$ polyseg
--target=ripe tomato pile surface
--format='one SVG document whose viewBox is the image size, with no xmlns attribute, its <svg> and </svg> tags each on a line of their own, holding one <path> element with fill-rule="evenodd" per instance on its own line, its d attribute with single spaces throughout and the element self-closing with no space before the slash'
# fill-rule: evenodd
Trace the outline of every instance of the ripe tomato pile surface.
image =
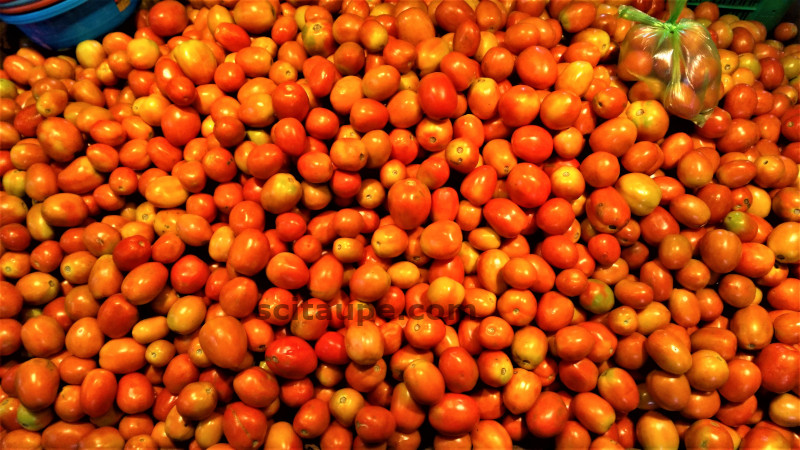
<svg viewBox="0 0 800 450">
<path fill-rule="evenodd" d="M 313 4 L 296 0 L 165 0 L 139 12 L 134 37 L 118 32 L 79 44 L 72 56 L 49 56 L 27 47 L 3 59 L 0 80 L 0 448 L 303 448 L 512 448 L 798 448 L 800 444 L 800 177 L 800 46 L 795 25 L 785 22 L 769 33 L 762 24 L 723 14 L 708 1 L 680 14 L 707 27 L 722 59 L 718 103 L 702 126 L 669 115 L 658 100 L 664 87 L 648 75 L 664 69 L 642 50 L 618 61 L 620 47 L 633 24 L 617 16 L 619 1 L 465 0 L 322 0 Z M 664 19 L 664 1 L 633 0 L 633 6 Z"/>
</svg>

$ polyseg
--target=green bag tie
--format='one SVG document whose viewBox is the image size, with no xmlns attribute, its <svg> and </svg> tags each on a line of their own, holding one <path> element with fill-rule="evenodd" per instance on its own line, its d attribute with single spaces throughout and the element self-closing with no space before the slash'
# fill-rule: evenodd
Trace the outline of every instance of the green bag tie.
<svg viewBox="0 0 800 450">
<path fill-rule="evenodd" d="M 641 23 L 652 26 L 664 28 L 672 32 L 677 30 L 676 26 L 678 22 L 678 18 L 680 14 L 686 6 L 687 0 L 676 0 L 676 1 L 671 10 L 670 16 L 665 23 L 634 7 L 623 5 L 618 8 L 618 13 L 621 18 L 635 22 Z"/>
<path fill-rule="evenodd" d="M 619 17 L 629 20 L 665 30 L 666 34 L 662 36 L 662 40 L 667 38 L 668 35 L 671 39 L 673 48 L 672 55 L 672 64 L 673 68 L 680 68 L 682 56 L 681 46 L 679 33 L 686 27 L 677 22 L 679 16 L 686 4 L 687 0 L 676 0 L 671 10 L 670 18 L 666 21 L 661 21 L 638 9 L 633 7 L 624 5 L 619 7 L 618 11 Z M 680 83 L 680 70 L 673 70 L 671 74 L 671 79 L 672 83 Z"/>
<path fill-rule="evenodd" d="M 618 8 L 618 17 L 655 28 L 663 30 L 659 37 L 659 41 L 657 45 L 660 46 L 664 40 L 669 39 L 672 47 L 671 60 L 673 69 L 670 74 L 670 85 L 677 85 L 681 83 L 681 76 L 682 72 L 681 67 L 683 56 L 681 42 L 681 33 L 690 26 L 691 22 L 678 21 L 680 14 L 686 6 L 687 0 L 675 0 L 670 11 L 670 17 L 665 21 L 661 21 L 638 9 L 630 6 L 623 5 Z M 702 112 L 692 120 L 700 126 L 704 123 L 711 111 L 709 110 Z"/>
</svg>

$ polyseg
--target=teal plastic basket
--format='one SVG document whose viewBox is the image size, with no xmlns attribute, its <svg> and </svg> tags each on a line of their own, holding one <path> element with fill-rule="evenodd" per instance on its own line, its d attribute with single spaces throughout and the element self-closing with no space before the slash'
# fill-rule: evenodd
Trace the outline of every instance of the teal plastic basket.
<svg viewBox="0 0 800 450">
<path fill-rule="evenodd" d="M 720 10 L 720 15 L 733 14 L 744 20 L 754 20 L 763 23 L 766 27 L 770 31 L 776 27 L 783 19 L 787 12 L 793 4 L 797 4 L 797 0 L 718 0 L 714 1 L 718 6 Z M 701 0 L 689 0 L 687 5 L 694 7 L 703 1 Z"/>
<path fill-rule="evenodd" d="M 16 26 L 34 42 L 48 49 L 55 50 L 67 49 L 75 46 L 82 41 L 99 37 L 115 29 L 125 22 L 136 10 L 141 0 L 62 0 L 42 9 L 23 14 L 7 15 L 0 14 L 0 21 Z"/>
</svg>

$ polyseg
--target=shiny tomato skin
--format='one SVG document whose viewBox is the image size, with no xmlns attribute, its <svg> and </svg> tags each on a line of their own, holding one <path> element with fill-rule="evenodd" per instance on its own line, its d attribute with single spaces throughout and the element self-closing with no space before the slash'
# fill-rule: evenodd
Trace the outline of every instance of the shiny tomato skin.
<svg viewBox="0 0 800 450">
<path fill-rule="evenodd" d="M 25 350 L 33 356 L 44 357 L 52 356 L 62 349 L 66 338 L 63 328 L 59 322 L 55 319 L 47 315 L 42 315 L 30 318 L 23 323 L 20 332 L 20 339 Z"/>
<path fill-rule="evenodd" d="M 382 358 L 384 353 L 384 347 L 383 338 L 381 331 L 375 323 L 371 321 L 364 321 L 360 323 L 352 323 L 346 328 L 344 345 L 346 353 L 351 361 L 357 364 L 366 365 L 372 365 Z"/>
<path fill-rule="evenodd" d="M 539 117 L 544 125 L 551 130 L 564 130 L 576 124 L 581 108 L 580 98 L 572 92 L 567 91 L 557 90 L 547 95 L 542 101 Z"/>
<path fill-rule="evenodd" d="M 786 392 L 793 389 L 797 389 L 798 385 L 798 379 L 796 375 L 800 366 L 800 351 L 793 347 L 785 344 L 777 343 L 773 343 L 768 345 L 760 352 L 755 361 L 756 365 L 761 369 L 762 381 L 762 386 L 769 391 L 779 393 Z"/>
<path fill-rule="evenodd" d="M 579 422 L 592 432 L 601 434 L 607 431 L 613 425 L 615 418 L 614 410 L 608 402 L 596 394 L 589 392 L 584 392 L 576 395 L 573 399 L 570 407 L 574 412 Z"/>
<path fill-rule="evenodd" d="M 308 284 L 309 278 L 309 271 L 305 264 L 297 255 L 287 252 L 281 252 L 272 257 L 267 265 L 266 271 L 268 279 L 277 287 L 285 289 L 297 289 Z"/>
<path fill-rule="evenodd" d="M 84 142 L 79 130 L 76 126 L 67 120 L 59 117 L 49 117 L 40 122 L 35 129 L 36 136 L 39 140 L 45 153 L 51 158 L 57 161 L 66 162 L 72 160 L 73 156 L 78 149 L 83 146 Z"/>
<path fill-rule="evenodd" d="M 440 355 L 438 364 L 444 378 L 448 391 L 455 393 L 461 393 L 469 391 L 473 389 L 477 383 L 479 376 L 478 366 L 473 357 L 463 347 L 453 347 L 446 350 Z"/>
<path fill-rule="evenodd" d="M 601 373 L 598 379 L 598 389 L 602 397 L 606 399 L 615 409 L 621 413 L 627 413 L 637 408 L 639 401 L 639 393 L 634 380 L 628 372 L 621 368 L 611 368 Z"/>
<path fill-rule="evenodd" d="M 16 352 L 21 346 L 20 334 L 22 325 L 14 319 L 0 319 L 0 346 L 0 355 L 7 356 Z"/>
<path fill-rule="evenodd" d="M 107 413 L 114 405 L 116 393 L 118 385 L 117 380 L 113 373 L 107 369 L 98 368 L 88 372 L 81 385 L 81 407 L 85 413 L 91 417 L 99 417 Z"/>
<path fill-rule="evenodd" d="M 164 264 L 157 262 L 147 262 L 136 267 L 127 274 L 122 282 L 121 291 L 127 301 L 134 305 L 139 305 L 147 303 L 151 301 L 159 294 L 166 284 L 169 276 L 169 273 Z"/>
<path fill-rule="evenodd" d="M 491 166 L 485 165 L 474 169 L 465 177 L 461 184 L 459 192 L 465 198 L 475 205 L 482 205 L 490 200 L 494 192 L 497 182 L 497 173 Z M 436 200 L 434 192 L 434 203 Z M 438 210 L 434 206 L 434 211 Z M 442 192 L 439 188 L 438 192 Z"/>
<path fill-rule="evenodd" d="M 547 89 L 555 83 L 558 75 L 558 71 L 555 59 L 548 49 L 542 46 L 534 45 L 523 50 L 516 59 L 515 66 L 522 82 L 536 89 Z"/>
<path fill-rule="evenodd" d="M 299 436 L 294 431 L 291 423 L 282 421 L 280 422 L 276 422 L 269 427 L 264 446 L 267 448 L 275 448 L 298 449 L 303 448 L 303 442 Z"/>
<path fill-rule="evenodd" d="M 356 415 L 355 422 L 356 432 L 359 438 L 366 443 L 378 443 L 386 441 L 396 429 L 396 423 L 393 416 L 390 411 L 383 407 L 368 405 L 361 408 Z"/>
<path fill-rule="evenodd" d="M 512 377 L 509 382 L 503 388 L 502 398 L 504 406 L 512 413 L 519 415 L 525 413 L 532 408 L 541 393 L 542 385 L 539 377 L 536 373 L 520 368 L 514 368 Z"/>
<path fill-rule="evenodd" d="M 333 331 L 327 331 L 320 337 L 314 345 L 314 351 L 320 360 L 329 364 L 345 364 L 349 361 L 346 350 L 345 352 L 344 336 L 340 333 Z"/>
<path fill-rule="evenodd" d="M 428 405 L 434 404 L 440 400 L 444 395 L 445 391 L 445 382 L 442 374 L 433 363 L 423 360 L 413 361 L 403 372 L 403 379 L 407 386 L 410 394 L 416 403 Z"/>
<path fill-rule="evenodd" d="M 136 414 L 144 412 L 150 409 L 155 401 L 155 395 L 153 387 L 149 380 L 142 373 L 131 373 L 125 375 L 119 379 L 116 397 L 116 402 L 120 409 L 127 414 Z"/>
<path fill-rule="evenodd" d="M 512 150 L 515 155 L 527 162 L 535 164 L 540 164 L 547 160 L 552 154 L 554 146 L 553 139 L 550 133 L 545 129 L 536 125 L 526 125 L 519 128 L 514 131 L 511 138 Z"/>
<path fill-rule="evenodd" d="M 477 402 L 472 397 L 462 394 L 447 393 L 440 401 L 432 406 L 429 412 L 428 420 L 435 430 L 441 434 L 447 436 L 455 436 L 462 435 L 470 431 L 479 422 L 480 418 Z"/>
<path fill-rule="evenodd" d="M 788 438 L 778 430 L 769 428 L 756 426 L 752 429 L 743 437 L 740 445 L 744 448 L 792 448 Z"/>
<path fill-rule="evenodd" d="M 318 398 L 314 398 L 303 404 L 298 411 L 293 420 L 293 427 L 296 433 L 301 437 L 309 439 L 319 437 L 328 427 L 330 423 L 330 414 L 327 402 Z"/>
<path fill-rule="evenodd" d="M 108 341 L 100 348 L 98 362 L 101 367 L 109 370 L 116 374 L 125 374 L 137 371 L 143 367 L 146 363 L 145 356 L 145 347 L 132 338 L 121 338 Z"/>
<path fill-rule="evenodd" d="M 287 336 L 274 341 L 266 348 L 265 357 L 268 365 L 275 374 L 285 378 L 297 380 L 303 378 L 316 369 L 318 360 L 313 348 L 306 341 L 294 336 Z"/>
<path fill-rule="evenodd" d="M 174 263 L 171 269 L 170 282 L 174 289 L 181 294 L 191 294 L 196 292 L 203 288 L 210 274 L 209 266 L 196 256 L 192 255 L 187 255 L 182 257 Z"/>
<path fill-rule="evenodd" d="M 541 438 L 549 438 L 558 435 L 564 428 L 569 418 L 569 412 L 561 396 L 554 392 L 547 391 L 541 393 L 530 410 L 525 415 L 525 419 L 528 430 L 535 436 Z"/>
<path fill-rule="evenodd" d="M 117 428 L 110 426 L 103 426 L 105 427 L 100 427 L 90 432 L 83 437 L 79 443 L 79 447 L 88 448 L 116 448 L 123 447 L 125 443 L 125 440 Z"/>
<path fill-rule="evenodd" d="M 448 118 L 453 116 L 457 107 L 457 93 L 452 81 L 444 73 L 436 72 L 427 75 L 422 78 L 418 87 L 419 103 L 424 113 L 431 119 L 438 120 Z"/>
<path fill-rule="evenodd" d="M 223 22 L 218 24 L 214 33 L 214 38 L 227 50 L 233 52 L 238 51 L 250 45 L 250 37 L 245 29 L 242 27 L 233 23 L 227 23 Z M 215 82 L 217 82 L 216 77 L 215 78 Z"/>
<path fill-rule="evenodd" d="M 415 179 L 410 178 L 396 183 L 392 185 L 387 194 L 387 208 L 397 226 L 406 230 L 412 230 L 421 225 L 428 216 L 430 212 L 432 202 L 430 190 L 421 182 Z"/>
<path fill-rule="evenodd" d="M 225 407 L 225 412 L 223 416 L 223 432 L 227 440 L 230 444 L 238 448 L 251 447 L 257 447 L 263 445 L 267 437 L 267 431 L 268 425 L 266 416 L 261 410 L 248 406 L 240 402 L 236 402 Z"/>
<path fill-rule="evenodd" d="M 100 306 L 97 312 L 98 325 L 105 336 L 112 338 L 120 338 L 126 335 L 138 321 L 139 315 L 138 309 L 132 304 L 126 300 L 122 294 L 114 294 L 105 300 Z"/>
<path fill-rule="evenodd" d="M 273 105 L 276 116 L 280 119 L 291 117 L 302 121 L 306 116 L 310 108 L 308 96 L 303 88 L 297 82 L 286 82 L 278 85 L 273 92 Z"/>
<path fill-rule="evenodd" d="M 197 112 L 192 107 L 182 107 L 171 105 L 166 108 L 162 117 L 161 126 L 165 136 L 169 143 L 175 146 L 183 146 L 196 137 L 200 131 L 201 125 L 201 120 Z"/>
<path fill-rule="evenodd" d="M 173 49 L 171 54 L 187 77 L 191 79 L 196 85 L 201 85 L 206 84 L 212 81 L 217 67 L 217 61 L 211 47 L 207 44 L 199 40 L 186 40 Z"/>
<path fill-rule="evenodd" d="M 199 330 L 199 342 L 204 352 L 212 363 L 220 367 L 230 369 L 236 369 L 244 362 L 247 352 L 247 335 L 245 329 L 237 319 L 229 316 L 223 316 L 208 320 Z"/>
<path fill-rule="evenodd" d="M 17 368 L 14 380 L 16 393 L 22 405 L 32 411 L 40 410 L 52 405 L 56 398 L 58 391 L 58 384 L 59 376 L 57 367 L 50 360 L 42 358 L 33 358 L 23 363 Z"/>
<path fill-rule="evenodd" d="M 677 429 L 672 421 L 657 411 L 649 411 L 640 418 L 636 425 L 636 436 L 639 442 L 645 445 L 670 447 L 679 445 L 680 441 Z"/>
<path fill-rule="evenodd" d="M 148 13 L 148 22 L 153 32 L 162 37 L 166 37 L 176 35 L 182 32 L 188 23 L 188 19 L 184 5 L 179 2 L 172 0 L 168 0 L 155 5 Z"/>
<path fill-rule="evenodd" d="M 157 395 L 152 410 L 153 417 L 157 420 L 165 420 L 169 411 L 176 405 L 178 396 L 172 393 L 167 389 L 162 389 Z"/>
<path fill-rule="evenodd" d="M 530 208 L 540 206 L 545 203 L 550 194 L 551 188 L 551 183 L 549 178 L 541 168 L 534 164 L 528 163 L 522 163 L 514 166 L 509 173 L 506 179 L 506 185 L 508 190 L 509 198 L 517 204 L 525 208 Z"/>
<path fill-rule="evenodd" d="M 519 206 L 510 200 L 502 198 L 497 198 L 489 201 L 483 208 L 483 214 L 489 225 L 501 236 L 507 238 L 513 238 L 521 234 L 528 224 L 529 218 Z"/>
<path fill-rule="evenodd" d="M 280 389 L 276 377 L 260 367 L 251 367 L 237 374 L 233 381 L 233 389 L 241 400 L 249 406 L 260 408 L 264 408 L 268 407 L 278 398 Z"/>
<path fill-rule="evenodd" d="M 122 271 L 129 271 L 149 260 L 151 253 L 151 244 L 144 238 L 138 235 L 134 235 L 123 239 L 116 244 L 112 253 L 115 265 Z"/>
<path fill-rule="evenodd" d="M 71 423 L 63 421 L 53 423 L 43 430 L 41 432 L 42 445 L 45 447 L 77 447 L 81 440 L 85 436 L 95 429 L 95 425 L 88 423 Z"/>
<path fill-rule="evenodd" d="M 661 368 L 671 373 L 678 374 L 685 373 L 691 367 L 692 363 L 690 348 L 675 334 L 663 329 L 657 330 L 648 336 L 645 346 L 648 353 Z"/>
<path fill-rule="evenodd" d="M 510 448 L 512 444 L 512 439 L 509 433 L 499 421 L 489 420 L 484 420 L 479 422 L 470 434 L 471 440 L 475 448 Z"/>
</svg>

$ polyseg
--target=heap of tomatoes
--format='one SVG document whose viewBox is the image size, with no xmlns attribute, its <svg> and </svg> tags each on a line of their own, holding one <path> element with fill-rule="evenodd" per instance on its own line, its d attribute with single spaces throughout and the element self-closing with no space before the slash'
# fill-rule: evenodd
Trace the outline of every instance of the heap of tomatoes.
<svg viewBox="0 0 800 450">
<path fill-rule="evenodd" d="M 723 14 L 709 1 L 680 13 L 705 25 L 719 48 L 722 73 L 718 104 L 702 127 L 670 116 L 659 101 L 661 91 L 645 77 L 657 68 L 645 53 L 616 58 L 632 23 L 617 16 L 617 5 L 627 3 L 664 19 L 664 1 L 474 0 L 391 1 L 165 0 L 139 12 L 134 37 L 118 32 L 79 44 L 73 57 L 23 48 L 3 60 L 0 81 L 0 448 L 302 448 L 306 443 L 328 448 L 512 448 L 791 448 L 800 446 L 800 104 L 800 47 L 795 24 L 780 24 L 770 40 L 763 24 Z"/>
</svg>

